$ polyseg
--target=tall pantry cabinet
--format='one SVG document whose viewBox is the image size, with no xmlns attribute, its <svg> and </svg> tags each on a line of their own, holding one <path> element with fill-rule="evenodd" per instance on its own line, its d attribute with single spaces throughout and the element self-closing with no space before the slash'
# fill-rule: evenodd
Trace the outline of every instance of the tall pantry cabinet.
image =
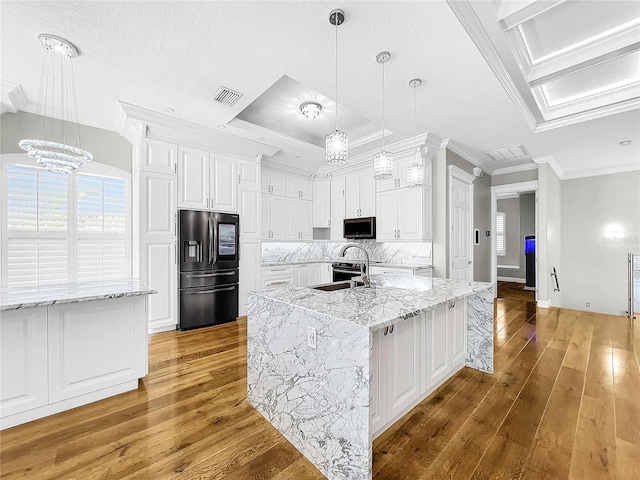
<svg viewBox="0 0 640 480">
<path fill-rule="evenodd" d="M 134 276 L 153 287 L 159 293 L 149 296 L 148 306 L 149 332 L 156 332 L 173 329 L 177 322 L 177 162 L 178 145 L 146 138 L 141 138 L 134 148 L 133 183 L 133 242 Z"/>
</svg>

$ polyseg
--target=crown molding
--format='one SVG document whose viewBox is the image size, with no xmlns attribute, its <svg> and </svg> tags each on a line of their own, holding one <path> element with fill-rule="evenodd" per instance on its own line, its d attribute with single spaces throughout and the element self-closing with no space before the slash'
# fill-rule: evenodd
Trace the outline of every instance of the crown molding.
<svg viewBox="0 0 640 480">
<path fill-rule="evenodd" d="M 497 169 L 490 175 L 494 176 L 507 174 L 521 172 L 523 171 L 536 170 L 538 169 L 538 163 L 527 163 L 527 164 L 512 166 Z"/>
<path fill-rule="evenodd" d="M 564 179 L 564 173 L 561 167 L 553 155 L 547 155 L 545 156 L 536 157 L 532 158 L 533 162 L 539 165 L 544 163 L 549 164 L 559 178 L 562 180 Z"/>
<path fill-rule="evenodd" d="M 0 80 L 0 114 L 6 112 L 15 113 L 19 110 L 23 110 L 28 103 L 21 84 Z"/>
<path fill-rule="evenodd" d="M 227 129 L 230 129 L 233 135 L 253 141 L 254 137 L 258 136 L 285 143 L 310 152 L 324 154 L 325 148 L 278 132 L 234 117 L 227 125 Z M 277 147 L 271 147 L 277 149 L 276 152 L 281 149 Z"/>
<path fill-rule="evenodd" d="M 113 119 L 116 130 L 134 145 L 141 135 L 172 142 L 182 145 L 205 149 L 212 152 L 233 155 L 245 158 L 254 158 L 259 155 L 271 156 L 279 150 L 278 148 L 225 133 L 215 129 L 179 119 L 118 100 Z M 141 132 L 140 125 L 144 125 L 146 132 Z"/>
<path fill-rule="evenodd" d="M 536 118 L 514 82 L 507 68 L 501 58 L 489 36 L 476 14 L 469 0 L 447 0 L 447 3 L 467 32 L 479 50 L 515 105 L 533 131 L 538 123 Z"/>
<path fill-rule="evenodd" d="M 383 138 L 383 132 L 385 136 L 391 136 L 394 132 L 388 129 L 384 129 L 384 132 L 382 129 L 372 133 L 358 138 L 354 140 L 349 142 L 349 148 L 356 148 L 361 146 Z"/>
<path fill-rule="evenodd" d="M 270 171 L 274 170 L 288 175 L 294 175 L 302 177 L 310 177 L 312 178 L 316 176 L 316 171 L 312 171 L 294 166 L 286 160 L 281 160 L 276 157 L 274 158 L 263 159 L 262 163 L 262 167 Z"/>
<path fill-rule="evenodd" d="M 551 120 L 542 122 L 533 131 L 537 133 L 583 122 L 621 113 L 640 108 L 640 98 L 633 98 L 628 100 L 582 112 Z"/>
<path fill-rule="evenodd" d="M 441 142 L 440 148 L 445 148 L 450 150 L 469 162 L 475 166 L 479 167 L 491 175 L 494 170 L 491 165 L 477 157 L 463 146 L 449 137 Z"/>
<path fill-rule="evenodd" d="M 621 173 L 631 172 L 636 171 L 640 171 L 640 160 L 638 163 L 629 165 L 620 166 L 605 168 L 597 168 L 586 170 L 581 170 L 577 172 L 566 172 L 561 179 L 566 180 L 589 177 Z"/>
</svg>

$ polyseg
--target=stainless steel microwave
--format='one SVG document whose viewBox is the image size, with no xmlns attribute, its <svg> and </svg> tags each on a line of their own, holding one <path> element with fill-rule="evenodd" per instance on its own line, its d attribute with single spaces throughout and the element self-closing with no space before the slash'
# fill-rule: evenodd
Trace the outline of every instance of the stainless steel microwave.
<svg viewBox="0 0 640 480">
<path fill-rule="evenodd" d="M 344 238 L 351 239 L 376 239 L 376 217 L 361 217 L 359 218 L 345 219 L 343 228 Z"/>
</svg>

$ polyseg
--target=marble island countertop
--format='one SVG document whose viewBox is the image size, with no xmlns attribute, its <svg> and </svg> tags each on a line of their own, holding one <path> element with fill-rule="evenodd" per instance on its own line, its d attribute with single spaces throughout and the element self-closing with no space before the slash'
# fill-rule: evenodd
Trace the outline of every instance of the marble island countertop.
<svg viewBox="0 0 640 480">
<path fill-rule="evenodd" d="M 492 283 L 460 281 L 447 279 L 398 275 L 373 275 L 371 278 L 372 288 L 361 287 L 331 291 L 316 290 L 308 287 L 288 286 L 265 289 L 252 293 L 260 296 L 333 317 L 349 321 L 374 331 L 392 324 L 396 320 L 409 318 L 434 308 L 446 302 L 492 288 Z"/>
<path fill-rule="evenodd" d="M 310 264 L 315 263 L 361 263 L 365 261 L 362 259 L 356 259 L 350 258 L 339 257 L 335 258 L 325 259 L 301 260 L 279 261 L 265 262 L 261 263 L 263 267 Z M 370 266 L 396 268 L 415 269 L 432 268 L 432 265 L 428 265 L 416 263 L 391 263 L 373 260 L 370 261 Z"/>
<path fill-rule="evenodd" d="M 32 286 L 0 288 L 0 311 L 47 306 L 64 303 L 70 303 L 153 294 L 158 293 L 142 282 L 136 279 L 116 279 L 112 280 L 77 282 Z"/>
</svg>

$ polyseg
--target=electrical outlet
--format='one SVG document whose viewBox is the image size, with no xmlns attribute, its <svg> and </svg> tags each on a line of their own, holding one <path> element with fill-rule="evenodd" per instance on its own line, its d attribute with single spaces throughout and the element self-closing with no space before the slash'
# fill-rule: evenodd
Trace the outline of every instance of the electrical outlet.
<svg viewBox="0 0 640 480">
<path fill-rule="evenodd" d="M 307 331 L 307 344 L 309 348 L 316 349 L 317 347 L 317 332 L 315 327 L 308 326 Z"/>
<path fill-rule="evenodd" d="M 585 305 L 586 307 L 590 308 L 591 304 L 590 306 L 590 302 L 586 302 Z"/>
</svg>

